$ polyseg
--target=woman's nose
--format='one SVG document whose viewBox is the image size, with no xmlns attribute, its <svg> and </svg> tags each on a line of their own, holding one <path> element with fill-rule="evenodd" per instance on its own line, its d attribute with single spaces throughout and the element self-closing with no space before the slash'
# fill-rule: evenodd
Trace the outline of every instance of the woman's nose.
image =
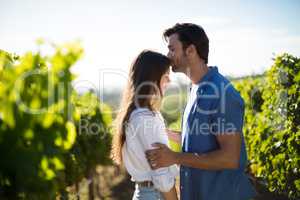
<svg viewBox="0 0 300 200">
<path fill-rule="evenodd" d="M 169 51 L 167 55 L 168 58 L 171 58 L 171 52 Z"/>
<path fill-rule="evenodd" d="M 170 83 L 171 81 L 170 77 L 167 78 L 167 83 Z"/>
</svg>

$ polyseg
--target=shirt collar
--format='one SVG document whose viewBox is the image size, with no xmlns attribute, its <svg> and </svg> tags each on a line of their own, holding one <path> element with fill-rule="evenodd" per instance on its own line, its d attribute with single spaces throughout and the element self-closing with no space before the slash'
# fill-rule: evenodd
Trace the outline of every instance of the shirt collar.
<svg viewBox="0 0 300 200">
<path fill-rule="evenodd" d="M 196 83 L 199 84 L 203 82 L 207 81 L 213 76 L 218 73 L 218 68 L 215 66 L 209 66 L 208 68 L 208 72 L 200 79 L 201 80 Z"/>
</svg>

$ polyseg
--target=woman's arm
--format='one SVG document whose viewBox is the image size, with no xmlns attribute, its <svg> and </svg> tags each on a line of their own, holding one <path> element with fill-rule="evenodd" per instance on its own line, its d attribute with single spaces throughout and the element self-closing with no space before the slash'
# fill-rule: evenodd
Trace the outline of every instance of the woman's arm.
<svg viewBox="0 0 300 200">
<path fill-rule="evenodd" d="M 170 191 L 166 192 L 161 192 L 164 198 L 164 200 L 178 200 L 177 194 L 175 186 L 175 184 Z"/>
<path fill-rule="evenodd" d="M 164 198 L 164 200 L 178 200 L 177 195 L 177 193 L 175 187 L 175 182 L 176 184 L 175 178 L 178 174 L 178 170 L 176 166 L 169 166 L 171 167 L 159 168 L 161 169 L 152 170 L 151 175 L 152 181 L 154 184 L 155 188 L 157 188 L 161 193 Z M 143 137 L 143 144 L 145 144 L 145 150 L 152 148 L 152 143 L 158 141 L 162 143 L 167 144 L 168 142 L 168 138 L 165 126 L 162 120 L 157 116 L 155 116 L 154 118 L 153 116 L 151 123 L 143 129 L 144 131 L 144 135 L 148 137 Z M 171 132 L 176 135 L 178 139 L 179 138 L 177 133 Z M 147 116 L 142 119 L 147 120 Z"/>
<path fill-rule="evenodd" d="M 169 130 L 171 129 L 166 129 L 166 130 L 169 140 L 171 140 L 179 144 L 181 144 L 181 138 L 182 140 L 181 136 L 181 132 L 177 131 Z"/>
</svg>

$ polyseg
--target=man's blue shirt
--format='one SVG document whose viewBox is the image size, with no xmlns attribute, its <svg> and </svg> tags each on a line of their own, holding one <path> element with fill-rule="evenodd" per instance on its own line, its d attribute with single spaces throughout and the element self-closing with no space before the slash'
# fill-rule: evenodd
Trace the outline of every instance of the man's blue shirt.
<svg viewBox="0 0 300 200">
<path fill-rule="evenodd" d="M 182 123 L 186 123 L 183 132 L 183 139 L 182 152 L 197 153 L 207 153 L 218 149 L 219 147 L 216 136 L 219 134 L 224 134 L 237 133 L 241 134 L 242 141 L 240 153 L 239 169 L 217 170 L 205 170 L 182 166 L 180 168 L 180 187 L 182 200 L 236 200 L 249 199 L 256 194 L 247 176 L 244 172 L 245 167 L 247 163 L 247 155 L 242 131 L 244 114 L 244 102 L 240 95 L 226 78 L 219 73 L 217 67 L 210 67 L 208 72 L 198 83 L 197 94 L 197 98 L 189 107 L 189 111 L 185 122 L 183 119 Z"/>
</svg>

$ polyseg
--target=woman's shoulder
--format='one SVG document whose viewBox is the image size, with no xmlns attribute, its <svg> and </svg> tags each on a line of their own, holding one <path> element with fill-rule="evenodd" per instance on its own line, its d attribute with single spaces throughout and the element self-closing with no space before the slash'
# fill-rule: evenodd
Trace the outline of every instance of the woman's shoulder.
<svg viewBox="0 0 300 200">
<path fill-rule="evenodd" d="M 149 108 L 139 107 L 141 108 L 136 108 L 132 111 L 130 115 L 130 119 L 132 119 L 142 117 L 155 117 L 156 113 L 155 111 L 151 111 Z"/>
<path fill-rule="evenodd" d="M 153 111 L 148 108 L 137 108 L 133 110 L 130 115 L 129 121 L 136 121 L 153 120 L 158 119 L 160 117 L 160 113 L 157 111 Z"/>
</svg>

